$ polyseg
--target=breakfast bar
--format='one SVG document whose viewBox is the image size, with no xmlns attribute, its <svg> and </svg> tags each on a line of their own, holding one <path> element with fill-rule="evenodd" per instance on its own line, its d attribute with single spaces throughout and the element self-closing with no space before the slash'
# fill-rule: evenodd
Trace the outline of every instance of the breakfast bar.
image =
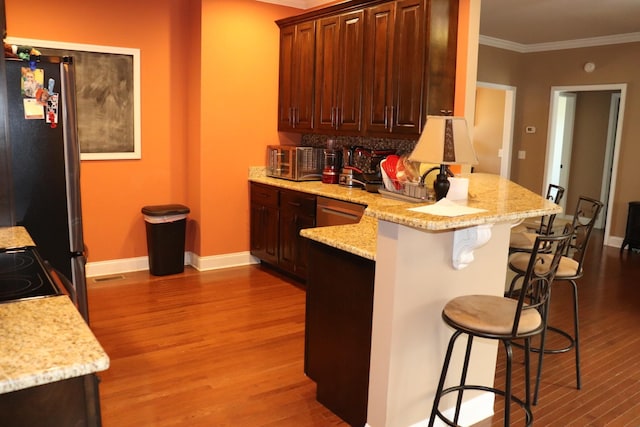
<svg viewBox="0 0 640 427">
<path fill-rule="evenodd" d="M 294 182 L 252 175 L 251 181 L 288 188 L 298 191 L 366 204 L 363 219 L 357 224 L 303 229 L 300 234 L 315 242 L 374 262 L 374 269 L 366 424 L 371 427 L 406 427 L 425 422 L 429 414 L 451 331 L 441 319 L 442 308 L 449 299 L 466 294 L 502 295 L 504 291 L 511 226 L 527 218 L 561 212 L 561 208 L 547 199 L 497 175 L 474 173 L 469 175 L 468 199 L 462 201 L 433 203 L 417 203 L 388 199 L 373 193 L 314 182 Z M 481 342 L 474 346 L 468 380 L 476 384 L 493 385 L 497 353 L 497 344 Z M 470 424 L 490 416 L 493 412 L 494 395 L 466 393 L 462 409 L 463 423 Z M 460 362 L 460 355 L 454 355 L 452 372 Z M 434 206 L 438 206 L 439 212 L 427 212 Z M 339 286 L 350 286 L 347 280 Z M 334 281 L 341 281 L 339 273 Z M 473 213 L 464 213 L 468 207 Z"/>
<path fill-rule="evenodd" d="M 477 213 L 453 216 L 437 215 L 413 211 L 417 204 L 398 203 L 391 206 L 369 205 L 364 216 L 377 220 L 375 259 L 375 278 L 372 322 L 367 421 L 367 426 L 411 426 L 425 421 L 429 414 L 448 340 L 451 334 L 441 318 L 442 307 L 451 298 L 465 294 L 503 295 L 506 275 L 510 226 L 525 218 L 560 212 L 560 207 L 540 196 L 514 183 L 495 175 L 470 174 L 469 199 L 457 205 L 478 209 Z M 478 343 L 474 348 L 468 379 L 477 384 L 493 385 L 497 352 L 496 343 Z M 467 393 L 462 412 L 465 423 L 473 423 L 490 416 L 493 411 L 493 395 Z M 301 233 L 312 240 L 328 242 L 322 228 L 305 230 Z M 455 257 L 464 257 L 465 262 L 456 264 Z M 335 228 L 328 233 L 336 233 Z"/>
</svg>

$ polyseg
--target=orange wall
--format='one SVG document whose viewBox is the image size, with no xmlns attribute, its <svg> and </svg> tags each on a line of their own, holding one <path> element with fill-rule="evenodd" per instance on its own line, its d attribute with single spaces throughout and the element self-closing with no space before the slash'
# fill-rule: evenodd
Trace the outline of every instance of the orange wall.
<svg viewBox="0 0 640 427">
<path fill-rule="evenodd" d="M 85 238 L 89 251 L 89 262 L 131 258 L 147 255 L 144 224 L 139 208 L 149 204 L 182 203 L 192 208 L 188 229 L 188 248 L 201 256 L 207 256 L 247 251 L 249 247 L 248 168 L 265 163 L 265 145 L 278 142 L 279 136 L 276 129 L 279 32 L 274 20 L 299 13 L 296 9 L 250 0 L 157 0 L 153 2 L 122 0 L 103 2 L 83 0 L 67 0 L 52 7 L 49 0 L 6 0 L 8 35 L 14 37 L 136 48 L 141 51 L 141 108 L 142 160 L 82 161 L 82 189 Z M 34 25 L 34 10 L 47 15 L 47 25 Z M 458 58 L 458 67 L 464 70 L 464 58 Z M 465 8 L 468 0 L 461 0 L 461 13 Z M 456 103 L 464 91 L 457 90 Z"/>
</svg>

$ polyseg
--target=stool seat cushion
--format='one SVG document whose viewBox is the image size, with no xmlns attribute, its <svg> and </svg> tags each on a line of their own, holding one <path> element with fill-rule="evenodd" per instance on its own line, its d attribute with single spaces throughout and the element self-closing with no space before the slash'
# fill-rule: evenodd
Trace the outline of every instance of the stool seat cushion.
<svg viewBox="0 0 640 427">
<path fill-rule="evenodd" d="M 484 295 L 467 295 L 452 299 L 446 304 L 443 310 L 443 315 L 451 321 L 465 329 L 475 331 L 481 334 L 499 335 L 510 337 L 512 332 L 514 319 L 517 307 L 517 300 L 498 296 Z M 523 309 L 518 327 L 518 335 L 527 334 L 536 330 L 541 326 L 542 320 L 539 312 L 534 309 Z"/>
<path fill-rule="evenodd" d="M 562 256 L 555 276 L 558 279 L 574 277 L 578 274 L 579 262 L 567 256 Z M 530 254 L 526 253 L 514 253 L 509 259 L 510 266 L 515 270 L 526 271 L 530 258 Z M 542 254 L 538 257 L 542 258 L 543 262 L 537 262 L 535 269 L 536 273 L 543 274 L 551 263 L 553 256 L 552 254 Z"/>
<path fill-rule="evenodd" d="M 510 235 L 510 243 L 509 245 L 511 249 L 515 249 L 532 250 L 537 234 L 528 232 L 514 232 L 512 231 Z"/>
</svg>

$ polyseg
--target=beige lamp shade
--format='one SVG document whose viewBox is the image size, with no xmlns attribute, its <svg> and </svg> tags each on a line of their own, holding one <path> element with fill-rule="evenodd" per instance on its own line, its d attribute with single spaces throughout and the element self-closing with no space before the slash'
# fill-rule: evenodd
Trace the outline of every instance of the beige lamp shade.
<svg viewBox="0 0 640 427">
<path fill-rule="evenodd" d="M 479 163 L 470 139 L 465 117 L 442 116 L 428 115 L 425 127 L 413 151 L 409 157 L 409 160 L 425 163 L 429 163 L 445 165 L 456 164 L 469 164 L 473 165 Z"/>
</svg>

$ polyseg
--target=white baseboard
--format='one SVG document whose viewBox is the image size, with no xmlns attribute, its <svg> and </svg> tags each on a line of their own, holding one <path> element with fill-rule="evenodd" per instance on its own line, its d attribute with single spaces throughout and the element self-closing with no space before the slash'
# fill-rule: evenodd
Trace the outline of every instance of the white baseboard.
<svg viewBox="0 0 640 427">
<path fill-rule="evenodd" d="M 608 240 L 605 244 L 608 246 L 619 248 L 621 247 L 624 240 L 624 237 L 610 236 Z"/>
<path fill-rule="evenodd" d="M 258 259 L 250 255 L 249 251 L 235 253 L 201 257 L 193 253 L 187 253 L 188 255 L 184 258 L 188 260 L 187 264 L 192 266 L 200 271 L 205 271 L 246 265 L 259 263 Z"/>
<path fill-rule="evenodd" d="M 191 265 L 199 271 L 204 271 L 246 265 L 259 263 L 258 259 L 250 255 L 248 251 L 236 253 L 202 257 L 190 252 L 185 252 L 185 265 Z M 86 265 L 86 276 L 91 277 L 125 273 L 128 272 L 148 270 L 149 266 L 148 261 L 148 256 L 133 258 L 94 262 L 88 262 Z"/>
</svg>

